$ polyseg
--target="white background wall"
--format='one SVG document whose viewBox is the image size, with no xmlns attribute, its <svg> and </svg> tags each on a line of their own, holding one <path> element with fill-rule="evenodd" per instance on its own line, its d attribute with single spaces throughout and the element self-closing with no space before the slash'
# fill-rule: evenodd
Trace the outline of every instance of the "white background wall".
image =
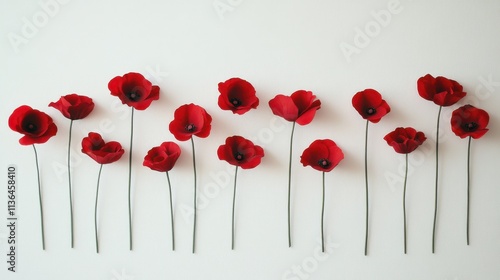
<svg viewBox="0 0 500 280">
<path fill-rule="evenodd" d="M 390 279 L 487 280 L 500 278 L 500 194 L 498 170 L 500 125 L 499 120 L 500 1 L 491 0 L 471 1 L 250 1 L 230 0 L 164 1 L 2 1 L 0 12 L 1 77 L 1 167 L 4 175 L 9 164 L 17 164 L 19 172 L 18 209 L 18 273 L 8 273 L 5 261 L 0 267 L 0 279 L 311 279 Z M 90 131 L 101 131 L 105 138 L 117 140 L 128 146 L 129 110 L 108 93 L 107 84 L 112 77 L 131 71 L 141 72 L 161 88 L 161 98 L 145 111 L 135 113 L 135 141 L 133 169 L 135 251 L 128 251 L 127 194 L 127 157 L 103 169 L 100 210 L 101 255 L 94 252 L 93 203 L 98 164 L 79 152 L 79 140 Z M 173 138 L 167 129 L 176 108 L 191 101 L 204 106 L 214 119 L 211 137 L 197 140 L 200 204 L 196 254 L 191 254 L 191 221 L 186 212 L 192 201 L 191 151 L 189 142 L 180 143 L 183 153 L 171 175 L 174 197 L 177 251 L 171 252 L 167 184 L 164 176 L 141 166 L 143 157 L 150 148 Z M 296 128 L 293 174 L 293 249 L 286 246 L 286 195 L 289 133 L 292 125 L 274 118 L 266 102 L 279 93 L 289 94 L 298 89 L 312 90 L 324 104 L 311 125 Z M 434 165 L 434 134 L 438 106 L 419 97 L 416 90 L 416 80 L 427 73 L 446 76 L 461 82 L 469 95 L 457 105 L 443 109 L 438 232 L 436 254 L 431 253 Z M 9 130 L 7 120 L 12 111 L 23 103 L 50 113 L 60 129 L 56 137 L 38 147 L 43 183 L 47 251 L 41 251 L 34 159 L 32 148 L 18 145 L 19 135 Z M 369 162 L 371 197 L 371 228 L 369 257 L 363 255 L 364 221 L 364 187 L 363 164 L 364 122 L 350 104 L 353 93 L 369 87 L 379 90 L 393 109 L 379 124 L 370 126 Z M 465 246 L 465 218 L 466 140 L 460 139 L 450 131 L 449 118 L 453 108 L 469 102 L 490 112 L 490 132 L 472 144 L 471 246 Z M 74 166 L 75 248 L 70 250 L 67 183 L 64 169 L 69 121 L 47 104 L 72 91 L 92 97 L 97 104 L 94 113 L 74 125 Z M 230 224 L 233 167 L 217 159 L 216 150 L 227 136 L 236 134 L 250 138 L 265 148 L 266 156 L 258 168 L 241 172 L 238 179 L 236 250 L 230 251 Z M 327 178 L 325 229 L 329 244 L 327 254 L 318 254 L 321 189 L 321 173 L 299 165 L 299 154 L 316 138 L 332 138 L 345 151 L 345 159 Z M 430 140 L 410 157 L 411 171 L 408 181 L 408 255 L 402 253 L 402 215 L 401 210 L 403 159 L 381 137 L 398 126 L 412 126 L 425 132 Z M 236 76 L 249 80 L 255 86 L 262 105 L 241 117 L 217 107 L 217 83 Z M 0 259 L 6 260 L 7 228 L 0 226 Z M 6 188 L 0 194 L 0 209 L 6 214 Z M 374 19 L 389 9 L 391 18 Z M 342 51 L 348 44 L 355 53 Z"/>
</svg>

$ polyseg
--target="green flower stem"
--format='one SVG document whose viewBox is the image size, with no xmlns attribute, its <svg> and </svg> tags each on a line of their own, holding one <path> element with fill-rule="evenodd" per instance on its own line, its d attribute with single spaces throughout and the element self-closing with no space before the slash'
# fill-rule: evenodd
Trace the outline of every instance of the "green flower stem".
<svg viewBox="0 0 500 280">
<path fill-rule="evenodd" d="M 130 140 L 129 161 L 128 184 L 128 207 L 129 229 L 129 248 L 131 252 L 133 248 L 132 224 L 131 195 L 131 177 L 132 161 L 133 139 L 134 109 L 132 106 L 131 111 L 131 121 Z"/>
<path fill-rule="evenodd" d="M 167 170 L 166 175 L 168 183 L 169 191 L 170 210 L 171 227 L 172 243 L 172 251 L 175 251 L 175 247 L 174 222 L 173 211 L 172 194 L 171 185 L 169 175 Z"/>
<path fill-rule="evenodd" d="M 365 217 L 365 240 L 364 255 L 366 256 L 368 252 L 368 245 L 369 223 L 369 198 L 368 177 L 368 163 L 367 159 L 368 133 L 369 122 L 367 119 L 366 123 L 365 134 L 365 165 L 364 163 L 365 170 L 365 199 L 366 207 L 365 212 L 366 210 Z"/>
<path fill-rule="evenodd" d="M 436 252 L 435 251 L 435 244 L 436 228 L 438 200 L 438 178 L 439 174 L 438 170 L 439 162 L 439 133 L 440 117 L 442 109 L 441 105 L 439 108 L 437 120 L 436 137 L 436 158 L 435 163 L 436 161 L 435 180 L 435 191 L 434 212 L 433 228 L 432 243 L 432 253 Z"/>
<path fill-rule="evenodd" d="M 469 230 L 470 210 L 470 158 L 471 138 L 472 140 L 471 136 L 469 136 L 468 143 L 467 163 L 467 224 L 466 231 L 467 245 L 469 245 Z"/>
<path fill-rule="evenodd" d="M 194 255 L 195 251 L 196 229 L 197 206 L 197 181 L 195 153 L 194 139 L 191 136 L 192 154 L 193 161 L 194 181 L 194 196 L 193 207 L 194 209 L 193 226 L 192 249 L 192 252 Z"/>
<path fill-rule="evenodd" d="M 406 189 L 407 185 L 408 165 L 408 154 L 406 154 L 405 157 L 406 161 L 405 170 L 405 175 L 403 193 L 403 210 L 404 230 L 404 254 L 408 253 L 407 252 L 407 230 L 406 211 Z"/>
<path fill-rule="evenodd" d="M 235 219 L 235 207 L 236 189 L 236 184 L 237 178 L 238 166 L 236 166 L 235 171 L 234 188 L 233 195 L 232 214 L 232 236 L 231 249 L 234 250 L 234 239 L 235 233 L 234 235 L 235 229 L 234 223 Z"/>
<path fill-rule="evenodd" d="M 71 233 L 71 248 L 74 248 L 74 231 L 73 212 L 73 204 L 72 193 L 71 172 L 71 166 L 70 168 L 71 157 L 70 153 L 71 149 L 72 129 L 73 124 L 73 120 L 70 121 L 69 133 L 68 148 L 67 157 L 68 177 L 69 194 L 70 212 Z"/>
<path fill-rule="evenodd" d="M 94 218 L 95 239 L 96 247 L 96 253 L 99 253 L 98 233 L 98 231 L 97 214 L 98 204 L 98 198 L 99 192 L 100 180 L 103 164 L 101 164 L 99 170 L 97 182 L 96 195 L 95 201 Z"/>
<path fill-rule="evenodd" d="M 321 222 L 321 234 L 322 248 L 322 252 L 325 252 L 324 245 L 324 217 L 325 199 L 325 172 L 322 172 L 322 203 Z"/>
<path fill-rule="evenodd" d="M 41 231 L 42 245 L 42 249 L 45 250 L 45 246 L 44 229 L 43 209 L 42 202 L 41 188 L 40 173 L 39 168 L 38 157 L 35 145 L 33 143 L 32 147 L 33 146 L 35 157 L 36 166 L 37 174 L 38 189 L 39 199 L 40 216 L 41 222 Z"/>
<path fill-rule="evenodd" d="M 291 235 L 291 174 L 292 166 L 293 138 L 294 134 L 295 122 L 293 122 L 290 140 L 289 157 L 288 179 L 288 243 L 290 248 L 292 246 Z"/>
</svg>

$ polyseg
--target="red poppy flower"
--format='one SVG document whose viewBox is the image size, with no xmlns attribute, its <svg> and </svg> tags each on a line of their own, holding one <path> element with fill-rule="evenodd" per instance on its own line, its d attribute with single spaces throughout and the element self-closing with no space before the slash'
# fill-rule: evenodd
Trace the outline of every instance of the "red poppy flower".
<svg viewBox="0 0 500 280">
<path fill-rule="evenodd" d="M 170 210 L 171 218 L 172 244 L 172 250 L 175 250 L 175 245 L 173 211 L 172 194 L 169 174 L 168 173 L 174 166 L 181 153 L 181 149 L 176 143 L 172 142 L 163 142 L 160 146 L 152 148 L 144 158 L 143 165 L 153 170 L 161 172 L 166 172 L 169 189 Z"/>
<path fill-rule="evenodd" d="M 220 160 L 225 160 L 230 164 L 236 166 L 235 171 L 235 175 L 233 197 L 232 220 L 232 230 L 231 249 L 234 249 L 235 223 L 235 218 L 234 213 L 235 209 L 236 189 L 236 182 L 238 167 L 245 169 L 250 169 L 255 167 L 261 163 L 261 159 L 264 155 L 264 151 L 259 145 L 254 145 L 251 141 L 240 136 L 232 136 L 226 138 L 224 145 L 219 146 L 217 153 Z"/>
<path fill-rule="evenodd" d="M 259 104 L 259 100 L 256 96 L 256 92 L 252 84 L 247 81 L 240 78 L 232 78 L 224 82 L 218 83 L 218 89 L 220 93 L 218 100 L 219 107 L 223 110 L 230 110 L 236 114 L 243 114 L 247 112 L 251 109 L 255 109 Z"/>
<path fill-rule="evenodd" d="M 70 202 L 70 210 L 72 207 L 71 169 L 70 165 L 71 159 L 71 145 L 72 125 L 74 120 L 82 119 L 88 116 L 94 108 L 94 104 L 91 98 L 84 96 L 78 95 L 73 93 L 61 97 L 58 101 L 49 103 L 49 106 L 54 108 L 58 110 L 67 118 L 71 120 L 70 128 L 69 132 L 68 155 L 68 179 Z M 73 212 L 71 209 L 70 213 L 71 219 L 71 247 L 74 248 L 73 221 Z"/>
<path fill-rule="evenodd" d="M 217 153 L 220 160 L 224 160 L 233 165 L 238 166 L 244 169 L 250 169 L 255 167 L 261 163 L 261 159 L 264 155 L 264 150 L 259 145 L 254 145 L 251 141 L 240 136 L 227 137 L 224 145 L 219 146 Z"/>
<path fill-rule="evenodd" d="M 306 125 L 310 123 L 313 119 L 317 110 L 321 108 L 321 103 L 311 91 L 299 90 L 295 92 L 290 96 L 287 96 L 279 94 L 269 101 L 269 105 L 273 113 L 274 114 L 292 122 L 296 122 L 301 125 Z"/>
<path fill-rule="evenodd" d="M 122 104 L 125 104 L 138 110 L 144 110 L 149 107 L 152 101 L 159 99 L 159 87 L 153 84 L 142 75 L 138 73 L 131 72 L 121 76 L 114 77 L 108 84 L 108 87 L 111 92 L 111 95 L 116 96 L 121 100 Z"/>
<path fill-rule="evenodd" d="M 50 102 L 49 106 L 53 107 L 61 112 L 65 117 L 69 119 L 74 120 L 82 119 L 89 115 L 94 108 L 94 104 L 92 99 L 86 96 L 79 95 L 75 94 L 68 94 L 70 95 L 63 96 L 56 102 Z"/>
<path fill-rule="evenodd" d="M 115 141 L 105 142 L 104 141 L 99 133 L 90 132 L 87 137 L 82 138 L 82 152 L 86 154 L 100 164 L 105 164 L 112 163 L 120 159 L 124 152 L 124 151 L 120 143 Z"/>
<path fill-rule="evenodd" d="M 367 208 L 366 213 L 366 223 L 365 246 L 365 255 L 367 255 L 368 241 L 368 212 L 369 207 L 368 198 L 368 166 L 367 162 L 368 128 L 369 122 L 378 123 L 386 114 L 390 112 L 390 107 L 384 99 L 383 101 L 381 94 L 377 91 L 373 89 L 365 89 L 365 90 L 358 92 L 353 96 L 352 101 L 353 106 L 363 118 L 367 120 L 366 122 L 365 135 L 365 182 L 366 204 Z"/>
<path fill-rule="evenodd" d="M 201 138 L 205 138 L 209 136 L 211 128 L 211 123 L 212 119 L 205 109 L 197 105 L 191 103 L 183 105 L 176 109 L 174 113 L 174 120 L 171 121 L 169 125 L 169 129 L 176 139 L 180 141 L 185 141 L 190 139 L 193 135 L 197 136 Z"/>
<path fill-rule="evenodd" d="M 471 105 L 465 105 L 460 107 L 452 112 L 451 123 L 452 131 L 461 138 L 465 138 L 468 137 L 467 168 L 467 203 L 466 226 L 466 241 L 468 246 L 470 243 L 469 228 L 470 212 L 469 208 L 470 181 L 471 183 L 470 174 L 471 139 L 477 139 L 482 137 L 489 129 L 485 127 L 489 124 L 489 115 L 486 111 L 477 108 Z"/>
<path fill-rule="evenodd" d="M 310 144 L 310 146 L 304 150 L 301 156 L 301 163 L 305 166 L 310 166 L 315 169 L 324 172 L 328 172 L 334 169 L 344 157 L 342 150 L 337 146 L 335 142 L 329 139 L 324 139 L 320 140 L 316 140 Z"/>
<path fill-rule="evenodd" d="M 384 99 L 383 101 L 381 94 L 377 91 L 373 89 L 365 89 L 365 90 L 358 92 L 353 96 L 352 101 L 353 106 L 363 118 L 369 121 L 374 123 L 378 123 L 383 116 L 390 112 L 390 107 Z"/>
<path fill-rule="evenodd" d="M 301 162 L 304 166 L 308 166 L 308 165 L 317 170 L 322 171 L 323 177 L 323 182 L 322 186 L 323 192 L 322 199 L 321 222 L 321 234 L 322 252 L 325 252 L 324 239 L 324 220 L 325 198 L 325 172 L 328 172 L 334 169 L 344 157 L 342 150 L 337 146 L 335 142 L 329 139 L 324 139 L 320 140 L 316 140 L 310 144 L 310 146 L 304 150 L 301 156 Z"/>
<path fill-rule="evenodd" d="M 281 117 L 288 121 L 293 122 L 290 140 L 289 168 L 288 173 L 288 239 L 289 247 L 292 247 L 291 234 L 291 201 L 290 197 L 291 187 L 292 148 L 294 131 L 295 129 L 295 123 L 302 125 L 308 125 L 313 119 L 317 110 L 321 108 L 321 103 L 311 91 L 299 90 L 291 94 L 291 96 L 287 96 L 280 94 L 276 96 L 268 102 L 273 114 Z"/>
<path fill-rule="evenodd" d="M 404 253 L 407 253 L 406 214 L 406 186 L 408 171 L 408 154 L 415 150 L 419 146 L 426 140 L 425 134 L 421 132 L 417 132 L 414 128 L 410 127 L 402 128 L 404 127 L 398 127 L 393 131 L 387 134 L 384 138 L 390 146 L 392 146 L 397 153 L 406 154 L 406 162 L 404 183 L 403 190 L 403 198 L 404 240 Z"/>
<path fill-rule="evenodd" d="M 471 105 L 465 105 L 453 111 L 451 121 L 451 126 L 452 130 L 455 134 L 461 138 L 464 138 L 469 136 L 475 139 L 482 137 L 488 130 L 487 126 L 489 121 L 489 115 L 486 111 L 477 108 Z"/>
<path fill-rule="evenodd" d="M 166 172 L 171 170 L 175 164 L 181 153 L 181 149 L 176 143 L 172 142 L 163 142 L 159 147 L 154 147 L 148 151 L 148 154 L 144 158 L 143 165 L 153 170 L 161 172 Z"/>
<path fill-rule="evenodd" d="M 423 132 L 417 131 L 411 127 L 402 128 L 404 127 L 398 127 L 393 131 L 387 134 L 384 138 L 390 146 L 392 146 L 397 153 L 406 154 L 410 153 L 416 149 L 419 146 L 427 139 Z"/>
<path fill-rule="evenodd" d="M 454 104 L 464 97 L 467 93 L 463 91 L 462 85 L 455 81 L 441 76 L 434 78 L 432 75 L 428 74 L 418 79 L 417 84 L 417 89 L 420 96 L 427 100 L 432 101 L 436 104 L 442 106 L 449 106 Z"/>
<path fill-rule="evenodd" d="M 420 96 L 425 99 L 433 102 L 439 106 L 436 129 L 436 158 L 435 199 L 434 220 L 433 225 L 432 248 L 432 253 L 435 253 L 435 242 L 437 218 L 437 201 L 439 177 L 438 167 L 439 165 L 439 128 L 441 112 L 443 106 L 450 106 L 454 104 L 464 97 L 467 93 L 463 91 L 463 87 L 458 82 L 441 76 L 434 78 L 432 75 L 428 74 L 417 79 L 417 89 Z"/>
<path fill-rule="evenodd" d="M 131 182 L 132 163 L 133 137 L 134 115 L 134 109 L 139 110 L 144 110 L 148 108 L 153 100 L 159 100 L 159 87 L 153 84 L 138 73 L 131 72 L 124 75 L 115 77 L 108 83 L 108 87 L 111 93 L 111 95 L 116 96 L 121 100 L 122 104 L 125 104 L 132 108 L 131 115 L 131 131 L 129 151 L 128 199 L 129 201 L 129 227 L 130 251 L 133 248 L 131 206 Z"/>
<path fill-rule="evenodd" d="M 196 172 L 195 155 L 193 135 L 203 138 L 205 138 L 209 136 L 211 128 L 212 117 L 206 112 L 206 110 L 199 106 L 191 103 L 183 105 L 176 109 L 174 113 L 174 118 L 169 125 L 169 130 L 177 140 L 182 141 L 191 140 L 193 151 L 194 188 L 194 202 L 193 209 L 194 207 L 193 228 L 193 237 L 192 252 L 195 253 L 196 219 L 196 199 L 197 195 L 196 176 Z"/>
<path fill-rule="evenodd" d="M 22 105 L 13 111 L 9 118 L 8 123 L 11 129 L 24 135 L 19 140 L 20 145 L 32 145 L 34 150 L 37 174 L 38 190 L 40 210 L 42 245 L 42 249 L 45 250 L 44 227 L 43 215 L 42 210 L 43 206 L 42 205 L 41 184 L 38 159 L 36 148 L 34 144 L 39 144 L 47 142 L 52 136 L 56 135 L 57 131 L 57 127 L 53 122 L 52 118 L 45 113 L 26 105 Z"/>
<path fill-rule="evenodd" d="M 53 136 L 57 134 L 57 127 L 50 116 L 45 113 L 26 105 L 22 105 L 13 111 L 9 118 L 8 122 L 11 129 L 24 135 L 24 136 L 18 140 L 21 145 L 28 145 L 45 143 Z"/>
</svg>

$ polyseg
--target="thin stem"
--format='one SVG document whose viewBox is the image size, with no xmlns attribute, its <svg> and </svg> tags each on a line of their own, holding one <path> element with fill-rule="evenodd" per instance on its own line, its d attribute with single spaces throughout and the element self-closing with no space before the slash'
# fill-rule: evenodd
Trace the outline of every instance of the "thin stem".
<svg viewBox="0 0 500 280">
<path fill-rule="evenodd" d="M 172 251 L 175 251 L 175 245 L 174 224 L 173 209 L 172 196 L 171 185 L 168 172 L 167 170 L 166 175 L 168 183 L 169 191 L 170 210 L 171 226 L 172 245 Z"/>
<path fill-rule="evenodd" d="M 322 203 L 321 222 L 321 234 L 322 248 L 322 252 L 325 252 L 324 245 L 324 217 L 325 199 L 325 172 L 322 172 Z"/>
<path fill-rule="evenodd" d="M 466 229 L 467 245 L 469 245 L 469 230 L 470 210 L 470 158 L 471 138 L 472 140 L 471 136 L 469 136 L 468 143 L 467 163 L 467 225 Z"/>
<path fill-rule="evenodd" d="M 434 212 L 433 230 L 432 241 L 432 253 L 436 252 L 435 251 L 435 246 L 436 224 L 437 218 L 438 196 L 438 178 L 439 172 L 438 174 L 439 158 L 439 133 L 440 117 L 442 109 L 442 105 L 441 107 L 440 105 L 437 119 L 436 138 L 436 163 L 435 184 L 435 191 Z"/>
<path fill-rule="evenodd" d="M 236 166 L 235 171 L 234 188 L 233 195 L 232 214 L 232 238 L 231 249 L 234 250 L 234 239 L 235 233 L 234 235 L 235 229 L 235 225 L 234 227 L 235 221 L 235 207 L 236 189 L 236 184 L 237 178 L 238 166 Z"/>
<path fill-rule="evenodd" d="M 291 176 L 292 164 L 293 138 L 294 134 L 295 122 L 293 122 L 290 140 L 289 154 L 289 158 L 288 179 L 288 239 L 289 247 L 293 246 L 292 245 L 291 238 Z"/>
<path fill-rule="evenodd" d="M 194 210 L 193 225 L 193 230 L 192 247 L 192 251 L 193 255 L 195 253 L 196 227 L 197 207 L 197 181 L 195 153 L 194 139 L 191 136 L 192 154 L 193 161 L 194 179 L 194 195 L 193 206 Z"/>
<path fill-rule="evenodd" d="M 45 250 L 45 246 L 44 229 L 43 209 L 42 202 L 41 188 L 40 173 L 39 168 L 38 157 L 36 149 L 34 144 L 32 145 L 34 150 L 35 158 L 37 173 L 38 190 L 39 198 L 40 217 L 41 221 L 41 231 L 42 245 L 42 249 Z"/>
<path fill-rule="evenodd" d="M 95 229 L 95 237 L 96 249 L 96 253 L 99 253 L 98 233 L 97 217 L 98 201 L 99 190 L 101 173 L 102 171 L 103 164 L 101 164 L 99 170 L 97 182 L 96 194 L 95 203 L 94 215 Z"/>
<path fill-rule="evenodd" d="M 365 244 L 364 253 L 366 257 L 368 250 L 368 245 L 369 223 L 369 198 L 368 177 L 368 165 L 367 154 L 368 148 L 367 150 L 368 142 L 368 132 L 369 122 L 367 119 L 366 123 L 365 134 L 365 161 L 364 165 L 365 169 L 365 204 L 366 202 L 365 211 L 366 211 L 365 216 Z"/>
<path fill-rule="evenodd" d="M 72 193 L 71 172 L 71 166 L 70 168 L 71 157 L 70 153 L 71 149 L 72 129 L 73 124 L 73 120 L 71 120 L 70 123 L 69 133 L 68 148 L 67 157 L 68 177 L 69 194 L 70 212 L 71 232 L 71 248 L 74 248 L 74 231 L 73 212 L 73 204 Z"/>
<path fill-rule="evenodd" d="M 132 229 L 132 225 L 131 194 L 131 176 L 132 162 L 133 140 L 134 113 L 134 109 L 132 106 L 131 111 L 131 120 L 130 141 L 129 160 L 128 187 L 128 205 L 129 227 L 129 245 L 130 251 L 132 251 L 133 245 Z"/>
<path fill-rule="evenodd" d="M 408 253 L 407 252 L 407 231 L 406 212 L 406 189 L 407 185 L 408 165 L 408 154 L 406 154 L 405 176 L 404 182 L 403 195 L 403 210 L 404 230 L 404 254 Z"/>
</svg>

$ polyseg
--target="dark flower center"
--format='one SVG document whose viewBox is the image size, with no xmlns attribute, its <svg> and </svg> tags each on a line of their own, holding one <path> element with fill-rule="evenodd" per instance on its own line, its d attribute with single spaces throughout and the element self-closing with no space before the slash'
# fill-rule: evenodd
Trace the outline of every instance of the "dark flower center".
<svg viewBox="0 0 500 280">
<path fill-rule="evenodd" d="M 161 162 L 165 160 L 165 157 L 163 155 L 159 155 L 153 158 L 154 163 L 155 162 Z"/>
<path fill-rule="evenodd" d="M 476 122 L 473 122 L 465 124 L 464 128 L 465 130 L 470 132 L 474 131 L 478 128 L 478 124 L 474 123 Z"/>
<path fill-rule="evenodd" d="M 236 98 L 232 98 L 230 101 L 233 106 L 236 107 L 240 106 L 242 102 L 238 99 Z"/>
<path fill-rule="evenodd" d="M 331 165 L 329 164 L 331 164 L 329 160 L 325 159 L 320 159 L 318 162 L 318 163 L 321 167 L 326 169 L 327 168 Z"/>
<path fill-rule="evenodd" d="M 244 159 L 244 155 L 238 152 L 237 152 L 234 157 L 236 157 L 234 158 L 238 161 L 240 161 Z"/>
<path fill-rule="evenodd" d="M 196 127 L 196 126 L 192 124 L 189 124 L 185 126 L 185 128 L 188 132 L 192 132 L 195 131 Z"/>
<path fill-rule="evenodd" d="M 368 108 L 366 111 L 367 114 L 370 115 L 374 115 L 376 112 L 377 111 L 373 108 Z"/>
<path fill-rule="evenodd" d="M 32 123 L 28 123 L 24 128 L 26 131 L 31 133 L 37 131 L 37 125 Z"/>
<path fill-rule="evenodd" d="M 133 91 L 129 93 L 128 92 L 127 96 L 131 101 L 135 101 L 139 100 L 141 96 L 139 91 Z"/>
</svg>

